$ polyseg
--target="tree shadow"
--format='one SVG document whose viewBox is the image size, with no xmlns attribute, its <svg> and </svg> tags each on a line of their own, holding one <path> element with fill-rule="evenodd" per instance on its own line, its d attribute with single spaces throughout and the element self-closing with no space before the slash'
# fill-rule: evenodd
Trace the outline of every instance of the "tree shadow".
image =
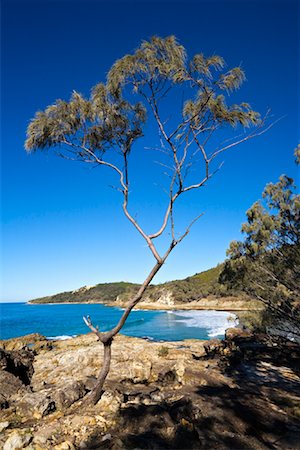
<svg viewBox="0 0 300 450">
<path fill-rule="evenodd" d="M 192 392 L 187 392 L 186 397 L 174 402 L 165 401 L 155 405 L 134 405 L 123 408 L 120 412 L 120 426 L 124 431 L 122 440 L 126 449 L 140 448 L 145 449 L 237 449 L 273 449 L 298 448 L 300 440 L 300 421 L 295 417 L 287 416 L 286 412 L 281 409 L 282 404 L 278 400 L 291 393 L 300 397 L 300 385 L 299 380 L 287 377 L 285 372 L 269 365 L 265 365 L 258 362 L 249 363 L 243 363 L 233 369 L 230 378 L 236 387 L 231 387 L 227 385 L 209 386 L 196 386 Z"/>
<path fill-rule="evenodd" d="M 93 449 L 119 449 L 178 450 L 212 449 L 229 450 L 263 450 L 267 449 L 276 450 L 298 449 L 300 440 L 300 420 L 291 412 L 294 404 L 293 399 L 300 405 L 300 383 L 295 366 L 280 366 L 277 358 L 242 359 L 224 368 L 226 375 L 226 385 L 222 380 L 217 385 L 216 378 L 209 379 L 209 370 L 204 380 L 203 375 L 199 367 L 199 383 L 179 386 L 177 381 L 154 386 L 165 400 L 157 401 L 151 400 L 151 395 L 142 397 L 127 396 L 130 400 L 118 411 L 117 428 L 113 431 L 111 440 L 97 444 L 96 433 L 87 447 Z M 203 379 L 207 385 L 199 384 Z"/>
<path fill-rule="evenodd" d="M 124 430 L 128 430 L 128 433 L 123 434 L 122 439 L 125 448 L 132 449 L 136 448 L 143 449 L 168 449 L 189 450 L 203 448 L 203 449 L 214 448 L 246 449 L 250 448 L 242 437 L 234 436 L 233 433 L 220 433 L 215 429 L 216 419 L 213 417 L 207 417 L 201 416 L 201 410 L 189 399 L 183 399 L 171 403 L 163 402 L 158 405 L 153 406 L 147 405 L 137 405 L 124 409 L 120 411 L 121 426 Z"/>
</svg>

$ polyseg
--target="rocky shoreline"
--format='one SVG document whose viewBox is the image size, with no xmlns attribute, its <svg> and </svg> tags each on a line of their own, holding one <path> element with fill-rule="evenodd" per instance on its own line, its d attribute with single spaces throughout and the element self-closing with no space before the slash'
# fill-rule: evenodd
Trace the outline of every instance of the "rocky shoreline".
<svg viewBox="0 0 300 450">
<path fill-rule="evenodd" d="M 242 448 L 261 449 L 296 449 L 300 440 L 300 360 L 299 347 L 291 342 L 284 347 L 279 343 L 271 345 L 265 337 L 258 337 L 237 329 L 230 329 L 225 340 L 168 342 L 160 343 L 120 335 L 114 340 L 112 366 L 101 400 L 94 406 L 84 406 L 83 399 L 95 381 L 102 359 L 102 349 L 94 334 L 88 334 L 64 341 L 50 341 L 40 335 L 31 335 L 0 342 L 1 367 L 0 374 L 1 396 L 0 428 L 1 432 L 0 445 L 4 450 L 23 448 L 28 450 L 109 449 L 197 449 L 203 448 L 238 449 Z"/>
</svg>

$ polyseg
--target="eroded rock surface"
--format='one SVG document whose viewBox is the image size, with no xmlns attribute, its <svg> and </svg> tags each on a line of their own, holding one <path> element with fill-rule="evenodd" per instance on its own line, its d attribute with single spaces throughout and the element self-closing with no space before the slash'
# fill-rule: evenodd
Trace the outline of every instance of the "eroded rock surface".
<svg viewBox="0 0 300 450">
<path fill-rule="evenodd" d="M 21 343 L 10 341 L 3 351 L 1 360 L 0 383 L 6 404 L 0 415 L 0 447 L 9 450 L 24 448 L 28 450 L 125 449 L 191 449 L 210 448 L 231 449 L 240 448 L 263 449 L 296 449 L 300 441 L 300 380 L 297 368 L 297 347 L 293 346 L 281 351 L 283 364 L 279 364 L 279 348 L 269 350 L 267 342 L 257 342 L 256 337 L 244 331 L 228 330 L 226 341 L 214 340 L 203 342 L 192 340 L 181 342 L 159 343 L 117 335 L 113 345 L 113 355 L 111 371 L 105 385 L 105 391 L 100 400 L 95 406 L 86 406 L 83 402 L 84 396 L 91 390 L 102 362 L 102 349 L 94 334 L 85 335 L 66 341 L 53 341 L 48 344 L 43 337 L 34 336 L 34 351 L 28 347 L 26 342 L 32 345 L 32 337 L 23 337 Z M 29 385 L 9 371 L 8 359 L 16 350 L 32 359 L 32 367 Z"/>
</svg>

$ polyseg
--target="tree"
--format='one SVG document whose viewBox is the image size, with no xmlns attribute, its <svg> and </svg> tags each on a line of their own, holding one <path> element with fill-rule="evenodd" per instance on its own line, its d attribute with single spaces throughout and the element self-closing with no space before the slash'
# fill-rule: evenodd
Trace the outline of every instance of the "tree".
<svg viewBox="0 0 300 450">
<path fill-rule="evenodd" d="M 208 57 L 198 54 L 188 61 L 184 47 L 173 36 L 165 38 L 155 37 L 143 42 L 135 52 L 116 61 L 109 72 L 106 83 L 100 83 L 93 88 L 90 98 L 86 98 L 74 91 L 69 102 L 59 100 L 36 115 L 29 125 L 25 147 L 28 152 L 52 148 L 62 157 L 109 169 L 118 177 L 120 192 L 123 198 L 123 210 L 125 215 L 146 242 L 155 260 L 155 264 L 143 283 L 129 302 L 119 322 L 110 331 L 102 332 L 94 325 L 89 317 L 83 318 L 86 324 L 104 345 L 104 361 L 95 386 L 89 395 L 90 401 L 96 403 L 101 396 L 103 385 L 109 371 L 113 338 L 119 333 L 131 311 L 142 298 L 145 291 L 172 251 L 187 235 L 198 216 L 178 235 L 175 229 L 174 206 L 178 199 L 189 192 L 201 188 L 213 175 L 218 168 L 214 167 L 216 157 L 243 142 L 263 133 L 269 128 L 256 112 L 246 103 L 227 105 L 225 99 L 233 91 L 239 89 L 245 78 L 244 72 L 238 67 L 224 72 L 225 63 L 221 57 L 215 55 Z M 165 168 L 168 180 L 166 209 L 160 227 L 154 232 L 147 232 L 129 210 L 130 178 L 130 162 L 137 150 L 135 142 L 143 136 L 146 119 L 155 121 L 158 131 L 156 149 L 161 156 L 161 163 Z M 241 136 L 225 140 L 225 129 L 238 127 L 245 129 L 252 126 L 251 130 Z M 162 255 L 157 248 L 156 239 L 168 232 L 170 237 L 168 246 Z M 201 173 L 198 159 L 199 155 L 204 165 Z M 191 174 L 191 167 L 196 168 L 197 172 Z"/>
<path fill-rule="evenodd" d="M 300 195 L 295 193 L 296 187 L 293 179 L 283 174 L 277 183 L 269 183 L 265 188 L 262 195 L 263 199 L 254 203 L 247 213 L 247 222 L 242 225 L 242 231 L 245 235 L 244 241 L 232 241 L 227 253 L 230 258 L 225 264 L 224 269 L 220 276 L 220 281 L 230 287 L 237 288 L 258 299 L 266 306 L 263 314 L 266 327 L 271 334 L 278 334 L 300 342 Z M 296 163 L 300 165 L 300 145 L 295 151 Z"/>
</svg>

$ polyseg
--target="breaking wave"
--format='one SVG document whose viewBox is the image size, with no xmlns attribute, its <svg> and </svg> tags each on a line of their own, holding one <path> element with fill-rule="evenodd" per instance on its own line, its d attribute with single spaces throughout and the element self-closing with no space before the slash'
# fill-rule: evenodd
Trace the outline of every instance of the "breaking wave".
<svg viewBox="0 0 300 450">
<path fill-rule="evenodd" d="M 49 340 L 66 340 L 71 339 L 77 336 L 78 335 L 62 335 L 58 336 L 50 336 L 46 338 Z"/>
<path fill-rule="evenodd" d="M 201 311 L 185 311 L 182 310 L 178 311 L 170 311 L 169 313 L 176 316 L 176 321 L 183 324 L 188 327 L 192 327 L 206 329 L 208 337 L 224 336 L 226 329 L 229 328 L 236 327 L 238 324 L 238 320 L 235 314 L 224 311 L 207 311 L 209 310 Z"/>
</svg>

